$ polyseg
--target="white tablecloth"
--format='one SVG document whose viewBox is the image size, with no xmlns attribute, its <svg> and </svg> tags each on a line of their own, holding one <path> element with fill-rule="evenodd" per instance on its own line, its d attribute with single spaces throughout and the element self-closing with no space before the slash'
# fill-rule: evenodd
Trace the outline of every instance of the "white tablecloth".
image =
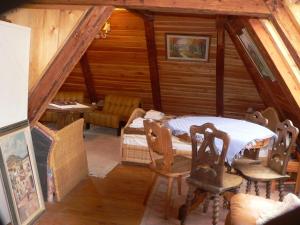
<svg viewBox="0 0 300 225">
<path fill-rule="evenodd" d="M 188 116 L 184 117 L 181 117 L 174 119 L 169 120 L 167 124 L 175 135 L 186 133 L 190 135 L 190 125 L 201 125 L 208 122 L 213 123 L 217 129 L 221 130 L 227 133 L 230 137 L 230 141 L 228 150 L 226 158 L 227 163 L 231 165 L 235 157 L 238 157 L 238 155 L 242 154 L 245 148 L 250 148 L 255 145 L 255 142 L 258 141 L 274 137 L 276 137 L 276 134 L 267 128 L 254 123 L 249 122 L 242 120 L 220 117 L 198 116 Z M 219 145 L 219 150 L 221 150 L 222 143 L 221 141 L 215 143 L 218 148 Z"/>
</svg>

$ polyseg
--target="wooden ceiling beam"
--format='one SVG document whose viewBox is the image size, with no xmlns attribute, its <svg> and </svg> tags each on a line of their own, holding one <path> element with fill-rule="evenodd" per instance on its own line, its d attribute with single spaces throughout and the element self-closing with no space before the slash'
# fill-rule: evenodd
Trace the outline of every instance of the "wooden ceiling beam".
<svg viewBox="0 0 300 225">
<path fill-rule="evenodd" d="M 216 21 L 217 37 L 217 44 L 216 65 L 216 112 L 217 116 L 223 116 L 224 112 L 224 61 L 225 41 L 225 33 L 224 26 L 226 22 L 226 17 L 222 16 L 218 16 Z"/>
<path fill-rule="evenodd" d="M 32 0 L 31 2 L 35 3 L 58 4 L 68 4 L 91 5 L 111 5 L 117 7 L 132 9 L 138 9 L 154 11 L 167 12 L 191 13 L 202 14 L 211 14 L 234 15 L 240 15 L 260 17 L 266 17 L 270 15 L 270 12 L 268 8 L 265 4 L 264 0 L 253 0 L 249 1 L 241 0 L 208 0 L 210 1 L 204 0 L 142 0 L 144 1 L 138 0 L 71 0 Z"/>
<path fill-rule="evenodd" d="M 156 44 L 155 38 L 154 19 L 154 15 L 148 12 L 141 12 L 140 16 L 141 15 L 144 21 L 145 33 L 146 40 L 147 44 L 147 48 L 149 67 L 150 79 L 151 81 L 152 97 L 154 109 L 161 111 L 162 111 L 161 96 L 160 90 L 159 73 L 157 57 Z"/>
<path fill-rule="evenodd" d="M 56 56 L 48 66 L 40 80 L 35 87 L 32 88 L 29 94 L 29 105 L 28 116 L 32 126 L 37 121 L 45 111 L 49 103 L 54 97 L 62 85 L 91 43 L 98 32 L 107 20 L 113 11 L 113 7 L 97 6 L 93 6 L 88 9 L 81 19 L 77 26 L 72 32 L 64 45 L 60 50 Z"/>
<path fill-rule="evenodd" d="M 80 60 L 80 63 L 83 74 L 86 87 L 87 91 L 89 96 L 90 102 L 97 102 L 97 97 L 94 82 L 93 82 L 91 70 L 89 64 L 88 58 L 86 52 L 85 52 Z"/>
</svg>

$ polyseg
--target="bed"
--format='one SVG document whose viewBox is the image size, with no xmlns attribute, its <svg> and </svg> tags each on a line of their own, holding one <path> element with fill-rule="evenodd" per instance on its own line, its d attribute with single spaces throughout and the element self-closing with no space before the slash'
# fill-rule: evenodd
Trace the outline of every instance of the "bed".
<svg viewBox="0 0 300 225">
<path fill-rule="evenodd" d="M 133 121 L 138 118 L 144 118 L 146 113 L 142 108 L 138 108 L 133 111 L 127 123 L 121 132 L 121 145 L 122 163 L 150 164 L 150 157 L 147 143 L 146 138 L 143 127 L 132 127 Z M 175 136 L 172 136 L 172 143 L 175 154 L 181 154 L 186 156 L 191 157 L 191 144 L 188 140 L 184 140 Z M 159 122 L 164 123 L 173 116 L 164 116 Z"/>
</svg>

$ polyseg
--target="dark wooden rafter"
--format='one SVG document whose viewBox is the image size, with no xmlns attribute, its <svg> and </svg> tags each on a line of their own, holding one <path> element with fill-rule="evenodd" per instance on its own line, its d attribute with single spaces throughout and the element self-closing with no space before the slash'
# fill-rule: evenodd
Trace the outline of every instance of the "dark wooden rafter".
<svg viewBox="0 0 300 225">
<path fill-rule="evenodd" d="M 261 98 L 266 106 L 272 106 L 276 108 L 276 109 L 280 109 L 277 105 L 273 100 L 271 96 L 272 96 L 272 93 L 261 78 L 261 77 L 253 61 L 249 57 L 247 52 L 239 39 L 237 35 L 238 31 L 240 31 L 242 26 L 238 27 L 236 27 L 237 22 L 236 19 L 230 19 L 232 20 L 227 20 L 225 24 L 225 29 L 228 33 L 237 50 L 249 73 L 256 87 Z"/>
<path fill-rule="evenodd" d="M 156 44 L 155 37 L 154 20 L 154 16 L 151 12 L 142 11 L 137 14 L 141 15 L 144 21 L 145 33 L 146 40 L 147 44 L 147 48 L 149 67 L 150 76 L 152 92 L 152 96 L 154 109 L 162 111 L 161 96 L 160 91 L 159 72 L 157 58 Z"/>
<path fill-rule="evenodd" d="M 216 65 L 216 112 L 217 116 L 223 116 L 224 112 L 224 63 L 225 43 L 225 33 L 224 26 L 226 21 L 226 17 L 222 16 L 217 16 L 216 20 L 217 36 L 217 44 Z"/>
<path fill-rule="evenodd" d="M 92 74 L 90 68 L 88 58 L 86 53 L 85 52 L 80 60 L 80 63 L 82 70 L 86 86 L 87 91 L 89 96 L 90 102 L 97 102 L 97 97 L 95 88 L 94 83 L 92 78 Z"/>
<path fill-rule="evenodd" d="M 35 3 L 56 4 L 67 4 L 90 5 L 112 5 L 117 7 L 121 7 L 129 9 L 146 10 L 165 12 L 193 13 L 198 14 L 210 14 L 237 15 L 261 17 L 267 17 L 270 15 L 270 11 L 265 4 L 264 0 L 253 0 L 249 1 L 241 0 L 208 0 L 164 0 L 71 0 L 32 0 L 31 2 Z"/>
<path fill-rule="evenodd" d="M 89 8 L 80 21 L 56 56 L 48 66 L 39 82 L 37 84 L 29 93 L 29 106 L 28 115 L 31 125 L 34 125 L 45 111 L 48 105 L 63 84 L 65 80 L 71 72 L 91 43 L 97 33 L 112 13 L 113 7 L 109 6 L 94 6 Z"/>
</svg>

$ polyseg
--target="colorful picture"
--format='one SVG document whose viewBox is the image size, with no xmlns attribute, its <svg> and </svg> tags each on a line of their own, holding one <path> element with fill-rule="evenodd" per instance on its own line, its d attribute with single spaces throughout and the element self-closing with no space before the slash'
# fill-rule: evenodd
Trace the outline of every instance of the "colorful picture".
<svg viewBox="0 0 300 225">
<path fill-rule="evenodd" d="M 254 63 L 259 72 L 262 77 L 266 77 L 271 79 L 273 82 L 275 79 L 275 78 L 265 61 L 263 57 L 256 46 L 245 28 L 243 30 L 242 28 L 242 33 L 243 34 L 239 35 L 239 39 L 240 39 L 247 52 L 251 59 Z"/>
<path fill-rule="evenodd" d="M 39 181 L 33 152 L 30 133 L 30 129 L 26 128 L 6 135 L 0 138 L 0 148 L 9 186 L 9 193 L 11 193 L 14 205 L 15 213 L 19 224 L 27 224 L 35 218 L 44 208 Z"/>
<path fill-rule="evenodd" d="M 177 60 L 198 61 L 208 61 L 209 45 L 209 37 L 207 36 L 201 36 L 183 35 L 167 34 L 166 36 L 167 54 L 167 59 Z"/>
</svg>

